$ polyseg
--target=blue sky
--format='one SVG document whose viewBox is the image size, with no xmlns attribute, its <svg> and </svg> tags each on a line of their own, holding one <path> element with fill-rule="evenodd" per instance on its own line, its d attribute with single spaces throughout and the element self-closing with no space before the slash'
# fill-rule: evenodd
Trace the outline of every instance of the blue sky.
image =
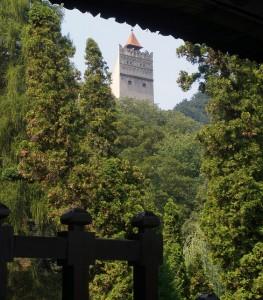
<svg viewBox="0 0 263 300">
<path fill-rule="evenodd" d="M 163 36 L 157 33 L 153 33 L 148 30 L 142 30 L 139 26 L 135 26 L 134 31 L 140 43 L 145 49 L 154 53 L 154 85 L 155 101 L 162 109 L 171 109 L 184 98 L 190 98 L 196 91 L 196 86 L 189 92 L 185 93 L 180 89 L 176 82 L 180 70 L 195 71 L 194 67 L 183 59 L 179 59 L 176 54 L 176 48 L 184 42 L 179 39 L 175 39 L 170 36 Z M 111 71 L 117 58 L 118 45 L 126 42 L 131 30 L 131 26 L 125 23 L 121 24 L 115 22 L 113 18 L 109 19 L 104 19 L 99 16 L 94 17 L 88 13 L 83 14 L 77 10 L 65 10 L 64 20 L 62 26 L 62 31 L 64 35 L 69 35 L 76 48 L 76 53 L 73 62 L 83 75 L 85 69 L 84 56 L 85 46 L 87 38 L 91 37 L 97 42 Z"/>
</svg>

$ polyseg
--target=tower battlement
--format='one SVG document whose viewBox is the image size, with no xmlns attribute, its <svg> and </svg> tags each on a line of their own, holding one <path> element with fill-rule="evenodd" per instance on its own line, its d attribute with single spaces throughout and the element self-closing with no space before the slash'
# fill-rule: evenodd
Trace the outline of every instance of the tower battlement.
<svg viewBox="0 0 263 300">
<path fill-rule="evenodd" d="M 138 50 L 136 49 L 124 47 L 121 45 L 119 45 L 119 53 L 122 55 L 132 56 L 141 58 L 151 60 L 153 59 L 153 52 L 148 52 L 147 50 L 143 51 Z"/>
<path fill-rule="evenodd" d="M 125 46 L 119 45 L 119 49 L 117 61 L 115 68 L 113 72 L 112 91 L 114 95 L 118 98 L 124 98 L 126 97 L 154 102 L 153 81 L 153 53 L 146 50 L 144 51 L 141 50 L 142 47 L 135 36 L 133 32 L 132 32 Z"/>
</svg>

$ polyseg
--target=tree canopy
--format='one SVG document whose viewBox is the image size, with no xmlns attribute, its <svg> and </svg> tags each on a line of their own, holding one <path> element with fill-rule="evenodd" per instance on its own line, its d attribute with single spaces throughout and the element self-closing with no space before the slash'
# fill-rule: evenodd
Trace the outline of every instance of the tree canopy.
<svg viewBox="0 0 263 300">
<path fill-rule="evenodd" d="M 263 206 L 262 201 L 262 134 L 263 123 L 262 114 L 262 66 L 248 60 L 242 60 L 236 56 L 230 56 L 213 50 L 203 45 L 192 45 L 187 43 L 178 50 L 179 55 L 183 55 L 190 61 L 197 64 L 199 68 L 197 73 L 190 75 L 182 72 L 179 81 L 184 88 L 188 88 L 194 80 L 200 80 L 200 88 L 205 91 L 211 98 L 208 108 L 212 121 L 210 125 L 205 126 L 199 135 L 199 139 L 204 147 L 204 157 L 202 165 L 202 170 L 207 179 L 207 185 L 206 200 L 201 212 L 201 226 L 212 253 L 214 262 L 224 269 L 221 279 L 225 287 L 220 299 L 259 299 L 262 295 L 262 275 L 263 265 L 258 250 L 262 245 Z M 244 272 L 244 264 L 251 267 L 252 272 Z M 257 263 L 258 268 L 254 267 L 252 260 Z"/>
</svg>

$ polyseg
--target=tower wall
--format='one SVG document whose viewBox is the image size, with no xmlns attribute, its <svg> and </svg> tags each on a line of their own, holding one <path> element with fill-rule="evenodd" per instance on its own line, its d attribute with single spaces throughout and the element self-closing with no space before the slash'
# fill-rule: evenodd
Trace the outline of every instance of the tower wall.
<svg viewBox="0 0 263 300">
<path fill-rule="evenodd" d="M 153 53 L 149 53 L 147 50 L 143 52 L 132 48 L 122 47 L 120 44 L 119 49 L 119 53 L 116 65 L 113 73 L 113 77 L 112 90 L 115 96 L 119 98 L 129 97 L 154 102 L 153 72 Z"/>
<path fill-rule="evenodd" d="M 120 69 L 119 58 L 119 54 L 117 60 L 117 61 L 114 68 L 112 75 L 112 82 L 111 86 L 112 92 L 115 96 L 115 97 L 120 98 Z"/>
</svg>

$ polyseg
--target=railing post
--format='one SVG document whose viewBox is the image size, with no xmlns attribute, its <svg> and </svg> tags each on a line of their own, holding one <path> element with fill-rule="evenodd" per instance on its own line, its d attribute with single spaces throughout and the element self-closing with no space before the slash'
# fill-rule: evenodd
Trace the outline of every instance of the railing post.
<svg viewBox="0 0 263 300">
<path fill-rule="evenodd" d="M 140 261 L 132 263 L 133 267 L 134 295 L 134 300 L 158 300 L 158 283 L 159 267 L 162 262 L 163 253 L 162 240 L 162 236 L 155 231 L 160 225 L 160 221 L 157 216 L 150 212 L 144 212 L 139 214 L 132 219 L 132 225 L 138 228 L 139 232 L 134 238 L 140 241 L 141 246 Z"/>
<path fill-rule="evenodd" d="M 92 223 L 91 217 L 84 209 L 76 208 L 64 214 L 61 218 L 61 223 L 68 225 L 68 232 L 64 232 L 60 233 L 60 236 L 64 236 L 68 240 L 67 259 L 66 261 L 60 262 L 63 266 L 62 283 L 63 281 L 62 294 L 62 300 L 89 300 L 89 266 L 94 264 L 94 258 L 95 234 L 84 231 L 85 226 Z"/>
<path fill-rule="evenodd" d="M 3 225 L 4 219 L 10 214 L 10 210 L 4 205 L 0 203 L 0 300 L 6 300 L 7 298 L 7 279 L 8 275 L 7 266 L 7 262 L 12 261 L 13 259 L 13 229 L 11 226 L 7 225 Z"/>
</svg>

